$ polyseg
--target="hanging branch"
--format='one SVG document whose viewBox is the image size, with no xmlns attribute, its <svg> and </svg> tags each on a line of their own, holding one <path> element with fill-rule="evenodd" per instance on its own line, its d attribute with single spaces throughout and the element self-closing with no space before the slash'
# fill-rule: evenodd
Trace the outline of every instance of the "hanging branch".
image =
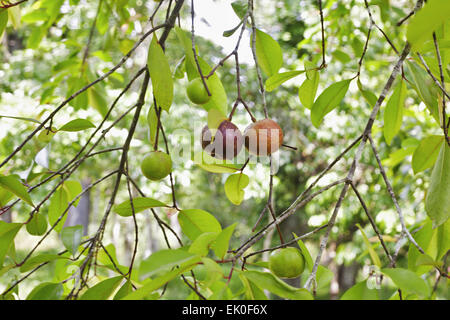
<svg viewBox="0 0 450 320">
<path fill-rule="evenodd" d="M 18 5 L 22 3 L 28 1 L 26 0 L 21 0 L 14 3 L 10 1 L 6 0 L 0 0 L 0 8 L 3 9 L 7 9 Z"/>
</svg>

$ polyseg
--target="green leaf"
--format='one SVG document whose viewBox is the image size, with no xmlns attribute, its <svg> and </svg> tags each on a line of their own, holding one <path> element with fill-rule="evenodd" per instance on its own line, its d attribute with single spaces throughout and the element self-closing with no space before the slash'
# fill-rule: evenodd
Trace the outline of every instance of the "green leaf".
<svg viewBox="0 0 450 320">
<path fill-rule="evenodd" d="M 199 209 L 189 209 L 187 210 L 181 210 L 178 215 L 178 220 L 180 225 L 183 232 L 189 239 L 193 241 L 199 236 L 203 233 L 208 232 L 213 232 L 220 233 L 222 230 L 220 224 L 214 216 L 207 212 L 203 210 Z"/>
<path fill-rule="evenodd" d="M 371 289 L 368 287 L 367 280 L 364 280 L 364 281 L 357 283 L 352 287 L 345 292 L 340 299 L 341 300 L 378 300 L 379 298 L 377 289 Z"/>
<path fill-rule="evenodd" d="M 114 292 L 123 280 L 123 276 L 117 276 L 100 282 L 95 285 L 87 290 L 80 298 L 80 300 L 107 300 Z"/>
<path fill-rule="evenodd" d="M 203 257 L 205 257 L 208 253 L 212 243 L 215 241 L 219 233 L 213 232 L 206 232 L 197 237 L 193 242 L 190 247 L 189 250 L 190 253 L 197 254 Z"/>
<path fill-rule="evenodd" d="M 264 32 L 256 28 L 256 36 L 255 40 L 256 54 L 259 66 L 269 77 L 277 73 L 281 67 L 283 63 L 282 53 L 281 49 L 279 45 L 271 36 Z M 253 41 L 253 34 L 251 38 L 251 41 Z"/>
<path fill-rule="evenodd" d="M 209 258 L 205 257 L 204 256 L 201 260 L 203 264 L 205 267 L 206 273 L 206 277 L 204 281 L 204 286 L 210 288 L 211 288 L 214 282 L 218 281 L 224 277 L 224 273 L 220 265 L 213 260 Z"/>
<path fill-rule="evenodd" d="M 433 226 L 439 226 L 446 222 L 450 215 L 450 189 L 449 185 L 450 177 L 450 148 L 446 142 L 441 145 L 440 151 L 431 175 L 430 183 L 425 202 L 425 207 L 427 214 L 433 222 Z"/>
<path fill-rule="evenodd" d="M 32 118 L 23 117 L 9 116 L 0 115 L 0 118 L 7 118 L 19 120 L 28 121 L 40 124 L 41 122 Z"/>
<path fill-rule="evenodd" d="M 60 128 L 59 131 L 66 131 L 73 132 L 85 130 L 91 128 L 95 128 L 95 125 L 94 125 L 89 121 L 85 119 L 76 119 L 67 123 Z"/>
<path fill-rule="evenodd" d="M 213 250 L 215 254 L 219 259 L 223 259 L 227 253 L 229 246 L 229 242 L 233 233 L 237 223 L 234 223 L 226 228 L 222 230 L 222 231 L 217 237 L 211 247 Z"/>
<path fill-rule="evenodd" d="M 319 73 L 315 68 L 315 64 L 305 60 L 305 69 L 310 69 L 306 73 L 306 79 L 299 88 L 298 94 L 300 101 L 306 108 L 311 109 L 314 103 L 315 98 L 317 91 L 320 77 Z"/>
<path fill-rule="evenodd" d="M 139 276 L 141 280 L 171 269 L 174 267 L 187 263 L 193 260 L 197 260 L 199 256 L 197 254 L 189 252 L 181 248 L 179 249 L 167 249 L 158 251 L 152 254 L 141 262 L 139 270 Z"/>
<path fill-rule="evenodd" d="M 301 239 L 300 238 L 297 242 L 300 249 L 304 258 L 305 258 L 306 265 L 309 271 L 312 271 L 313 267 L 314 264 L 311 256 L 308 250 L 305 245 Z M 295 238 L 299 237 L 294 233 L 293 232 L 294 238 Z"/>
<path fill-rule="evenodd" d="M 0 267 L 3 266 L 4 259 L 14 242 L 14 239 L 16 235 L 20 229 L 23 225 L 24 224 L 18 223 L 7 223 L 3 221 L 0 220 Z"/>
<path fill-rule="evenodd" d="M 319 264 L 316 275 L 317 289 L 325 288 L 325 287 L 329 286 L 334 276 L 333 272 L 327 268 Z"/>
<path fill-rule="evenodd" d="M 2 188 L 0 188 L 0 208 L 3 207 L 5 207 L 8 203 L 14 196 L 13 193 L 9 192 L 9 191 Z"/>
<path fill-rule="evenodd" d="M 0 175 L 0 187 L 14 194 L 23 200 L 27 203 L 34 207 L 34 205 L 30 196 L 25 186 L 20 182 L 20 178 L 16 175 L 10 175 L 6 176 Z"/>
<path fill-rule="evenodd" d="M 415 273 L 409 270 L 400 268 L 395 268 L 390 269 L 386 268 L 381 270 L 381 272 L 391 278 L 395 285 L 401 289 L 406 291 L 410 293 L 414 293 L 422 297 L 428 297 L 430 294 L 430 289 L 426 282 Z"/>
<path fill-rule="evenodd" d="M 120 300 L 133 292 L 133 287 L 131 281 L 127 280 L 123 285 L 117 292 L 114 297 L 113 300 Z"/>
<path fill-rule="evenodd" d="M 121 299 L 124 300 L 140 300 L 145 298 L 151 294 L 155 290 L 163 286 L 167 283 L 172 280 L 176 277 L 185 272 L 189 271 L 197 265 L 201 260 L 200 256 L 196 256 L 196 258 L 191 260 L 177 268 L 165 274 L 150 281 L 140 288 L 128 295 Z"/>
<path fill-rule="evenodd" d="M 362 236 L 363 236 L 364 242 L 368 250 L 370 256 L 373 263 L 380 268 L 381 268 L 381 262 L 377 254 L 373 248 L 367 237 L 365 233 L 359 224 L 356 224 L 356 225 L 361 232 Z"/>
<path fill-rule="evenodd" d="M 158 106 L 159 107 L 168 112 L 173 100 L 173 81 L 169 63 L 163 49 L 155 36 L 154 36 L 150 45 L 148 53 L 147 65 L 149 70 L 153 89 L 153 93 Z"/>
<path fill-rule="evenodd" d="M 319 127 L 325 115 L 332 111 L 343 99 L 348 89 L 351 80 L 346 80 L 340 81 L 331 85 L 323 91 L 314 103 L 311 109 L 311 118 L 312 122 L 315 127 Z"/>
<path fill-rule="evenodd" d="M 227 179 L 224 186 L 225 190 L 225 193 L 227 197 L 232 203 L 236 205 L 240 205 L 244 198 L 245 193 L 244 191 L 245 187 L 249 184 L 249 178 L 246 174 L 240 173 L 238 174 L 230 175 Z"/>
<path fill-rule="evenodd" d="M 62 259 L 68 259 L 68 258 L 61 255 L 53 254 L 40 254 L 36 256 L 31 258 L 30 258 L 20 267 L 20 271 L 23 273 L 31 270 L 43 263 Z"/>
<path fill-rule="evenodd" d="M 231 3 L 233 10 L 240 19 L 243 19 L 248 9 L 248 2 L 246 1 L 238 0 Z"/>
<path fill-rule="evenodd" d="M 21 23 L 21 11 L 19 6 L 15 6 L 8 8 L 7 12 L 9 16 L 9 20 L 14 28 L 14 29 L 18 29 L 20 27 Z"/>
<path fill-rule="evenodd" d="M 56 223 L 54 230 L 58 232 L 62 230 L 64 223 L 67 218 L 68 212 L 67 208 L 68 206 L 68 197 L 67 193 L 63 187 L 59 187 L 55 192 L 50 199 L 50 203 L 48 213 L 48 217 L 49 223 L 52 227 Z M 60 217 L 63 213 L 65 212 L 63 216 L 58 223 L 57 222 Z"/>
<path fill-rule="evenodd" d="M 410 83 L 413 87 L 417 93 L 419 97 L 424 103 L 427 107 L 431 114 L 439 124 L 440 123 L 439 118 L 440 117 L 439 113 L 437 97 L 438 97 L 438 90 L 439 90 L 425 70 L 412 61 L 406 61 L 405 63 L 408 74 L 411 79 Z"/>
<path fill-rule="evenodd" d="M 2 38 L 3 32 L 5 29 L 7 25 L 8 19 L 8 14 L 7 10 L 0 10 L 0 41 Z"/>
<path fill-rule="evenodd" d="M 244 275 L 243 273 L 239 273 L 239 277 L 244 286 L 245 290 L 245 296 L 247 300 L 268 300 L 267 296 L 265 295 L 263 290 L 262 290 L 252 282 L 247 279 Z"/>
<path fill-rule="evenodd" d="M 222 112 L 217 109 L 209 109 L 207 118 L 208 128 L 212 131 L 215 129 L 217 129 L 221 123 L 225 120 L 227 120 L 227 118 Z"/>
<path fill-rule="evenodd" d="M 27 297 L 26 299 L 29 300 L 58 300 L 62 297 L 64 289 L 63 290 L 63 285 L 59 283 L 55 283 L 45 282 L 47 283 L 42 283 L 33 289 Z"/>
<path fill-rule="evenodd" d="M 87 89 L 88 97 L 88 101 L 89 105 L 93 107 L 104 117 L 105 117 L 108 111 L 108 103 L 105 97 L 100 90 L 100 89 L 94 87 L 90 87 L 92 88 Z"/>
<path fill-rule="evenodd" d="M 436 161 L 437 157 L 438 157 L 441 146 L 444 142 L 444 136 L 433 135 L 423 139 L 420 144 L 416 149 L 413 154 L 412 159 L 412 167 L 415 174 L 425 170 L 432 167 Z"/>
<path fill-rule="evenodd" d="M 391 97 L 387 103 L 384 114 L 384 136 L 388 145 L 390 145 L 393 138 L 399 131 L 402 123 L 403 113 L 404 104 L 406 96 L 406 85 L 404 81 L 400 80 L 397 84 Z"/>
<path fill-rule="evenodd" d="M 48 29 L 46 25 L 41 25 L 43 26 L 33 28 L 29 37 L 26 44 L 27 48 L 32 49 L 37 49 L 42 40 L 45 36 L 47 33 Z"/>
<path fill-rule="evenodd" d="M 153 145 L 155 143 L 157 127 L 158 125 L 158 119 L 156 111 L 156 108 L 152 105 L 149 110 L 147 117 L 147 121 L 149 128 L 149 137 L 150 143 Z"/>
<path fill-rule="evenodd" d="M 215 73 L 206 80 L 206 82 L 211 94 L 211 98 L 207 103 L 202 105 L 202 106 L 206 111 L 210 111 L 212 109 L 216 109 L 223 114 L 228 114 L 228 100 L 226 92 L 220 79 L 216 71 Z M 209 74 L 212 69 L 201 57 L 197 57 L 203 74 L 205 75 Z M 197 77 L 199 77 L 197 67 L 195 70 Z"/>
<path fill-rule="evenodd" d="M 270 273 L 266 272 L 256 271 L 246 271 L 242 274 L 254 284 L 260 288 L 266 290 L 279 296 L 285 298 L 296 300 L 313 300 L 311 293 L 307 290 L 303 288 L 296 288 L 289 285 L 284 282 Z"/>
<path fill-rule="evenodd" d="M 296 70 L 294 71 L 290 71 L 281 73 L 277 73 L 268 78 L 265 83 L 265 87 L 268 92 L 272 91 L 282 84 L 283 83 L 305 72 L 305 70 Z"/>
<path fill-rule="evenodd" d="M 437 249 L 436 260 L 441 259 L 450 248 L 450 220 L 447 220 L 446 222 L 437 228 Z"/>
<path fill-rule="evenodd" d="M 68 251 L 74 255 L 77 251 L 82 239 L 83 235 L 83 226 L 81 225 L 75 225 L 77 226 L 72 226 L 63 228 L 61 232 L 61 239 L 65 247 Z"/>
<path fill-rule="evenodd" d="M 32 218 L 26 225 L 26 229 L 30 235 L 40 236 L 43 235 L 47 230 L 47 223 L 46 218 L 43 214 L 35 213 Z"/>
<path fill-rule="evenodd" d="M 236 164 L 228 163 L 228 161 L 214 158 L 205 152 L 202 151 L 195 154 L 194 160 L 196 164 L 206 171 L 216 173 L 233 173 L 240 170 L 242 166 Z"/>
<path fill-rule="evenodd" d="M 141 212 L 150 208 L 161 207 L 168 207 L 168 205 L 158 200 L 152 198 L 144 197 L 133 198 L 133 204 L 134 212 L 137 213 Z M 132 216 L 133 212 L 130 200 L 127 200 L 122 203 L 115 206 L 113 210 L 116 213 L 124 217 Z"/>
<path fill-rule="evenodd" d="M 80 182 L 78 181 L 70 180 L 66 180 L 62 186 L 66 192 L 68 196 L 68 202 L 70 202 L 75 199 L 78 195 L 82 193 L 83 189 L 83 188 Z M 73 204 L 74 208 L 75 207 L 77 206 L 80 199 L 78 198 Z"/>
<path fill-rule="evenodd" d="M 369 104 L 372 108 L 375 105 L 378 99 L 376 95 L 370 91 L 364 89 L 362 84 L 358 78 L 357 83 L 358 87 L 364 98 Z"/>
<path fill-rule="evenodd" d="M 448 20 L 448 14 L 450 11 L 450 2 L 447 0 L 430 0 L 423 5 L 425 6 L 412 17 L 407 30 L 407 41 L 411 44 L 413 52 L 420 49 L 425 40 L 432 38 L 432 33 L 445 22 Z"/>
</svg>

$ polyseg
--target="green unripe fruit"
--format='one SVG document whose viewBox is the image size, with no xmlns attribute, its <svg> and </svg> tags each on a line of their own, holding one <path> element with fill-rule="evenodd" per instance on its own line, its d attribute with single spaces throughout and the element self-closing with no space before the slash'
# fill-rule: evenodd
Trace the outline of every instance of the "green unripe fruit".
<svg viewBox="0 0 450 320">
<path fill-rule="evenodd" d="M 272 273 L 281 278 L 295 278 L 302 274 L 304 270 L 305 264 L 304 258 L 301 252 L 297 248 L 291 247 L 286 248 L 275 251 L 270 257 L 269 260 L 269 268 L 272 272 Z"/>
<path fill-rule="evenodd" d="M 144 176 L 149 179 L 155 181 L 160 180 L 164 178 L 170 174 L 172 170 L 172 161 L 170 156 L 166 153 L 159 151 L 153 151 L 143 159 L 141 166 L 141 170 Z"/>
<path fill-rule="evenodd" d="M 205 88 L 201 79 L 200 78 L 196 78 L 189 83 L 186 90 L 188 98 L 194 103 L 200 105 L 207 103 L 210 100 L 211 96 L 209 96 Z"/>
</svg>

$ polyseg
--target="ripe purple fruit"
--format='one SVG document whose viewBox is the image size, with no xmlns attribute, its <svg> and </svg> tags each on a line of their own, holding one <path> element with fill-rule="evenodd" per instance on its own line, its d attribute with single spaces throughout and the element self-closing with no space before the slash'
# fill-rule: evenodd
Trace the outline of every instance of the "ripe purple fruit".
<svg viewBox="0 0 450 320">
<path fill-rule="evenodd" d="M 223 120 L 220 124 L 213 138 L 211 131 L 207 125 L 203 128 L 201 140 L 202 148 L 208 153 L 212 156 L 219 159 L 226 159 L 231 160 L 237 156 L 241 149 L 243 144 L 243 137 L 238 127 L 228 120 Z"/>
</svg>

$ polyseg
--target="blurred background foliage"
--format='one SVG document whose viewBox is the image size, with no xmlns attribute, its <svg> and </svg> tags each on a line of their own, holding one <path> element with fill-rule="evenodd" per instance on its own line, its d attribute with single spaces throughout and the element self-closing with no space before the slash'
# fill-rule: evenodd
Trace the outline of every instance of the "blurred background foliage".
<svg viewBox="0 0 450 320">
<path fill-rule="evenodd" d="M 40 0 L 27 2 L 13 10 L 20 11 L 20 22 L 10 21 L 3 35 L 0 53 L 0 114 L 42 120 L 65 98 L 114 66 L 148 28 L 148 19 L 159 3 L 139 0 L 102 1 L 87 60 L 83 64 L 83 55 L 98 8 L 99 1 Z M 339 153 L 362 133 L 372 108 L 353 81 L 344 100 L 337 109 L 328 115 L 318 129 L 311 125 L 310 111 L 299 102 L 298 87 L 305 78 L 303 74 L 266 95 L 270 116 L 278 121 L 285 132 L 285 143 L 297 147 L 298 151 L 280 150 L 280 167 L 274 180 L 274 200 L 276 212 L 282 212 Z M 223 185 L 228 175 L 205 172 L 191 161 L 175 165 L 174 174 L 176 195 L 179 208 L 200 208 L 212 213 L 224 227 L 238 222 L 230 248 L 236 248 L 252 234 L 251 230 L 267 201 L 269 172 L 267 164 L 250 165 L 245 171 L 251 179 L 241 206 L 234 205 L 226 198 Z M 373 135 L 404 213 L 408 228 L 413 231 L 420 229 L 427 220 L 423 201 L 429 183 L 431 168 L 414 175 L 411 165 L 411 155 L 421 139 L 441 131 L 414 91 L 409 86 L 401 130 L 389 146 L 383 138 L 383 107 L 374 126 Z M 388 262 L 355 194 L 350 192 L 343 204 L 322 261 L 334 274 L 318 291 L 318 299 L 336 299 L 356 282 L 367 278 L 372 263 L 357 224 L 361 225 L 386 266 Z M 306 60 L 321 65 L 320 19 L 316 1 L 310 0 L 256 1 L 255 13 L 257 26 L 278 41 L 283 51 L 283 71 L 302 69 Z M 324 1 L 327 68 L 320 71 L 319 93 L 334 82 L 355 76 L 368 32 L 369 19 L 362 0 L 329 1 Z M 145 64 L 147 45 L 143 45 L 116 73 L 73 101 L 55 117 L 53 124 L 57 128 L 72 119 L 85 118 L 98 125 L 105 110 L 137 71 Z M 48 161 L 48 171 L 57 170 L 73 157 L 90 136 L 90 131 L 58 132 L 47 146 L 35 138 L 3 169 L 3 174 L 14 173 L 29 178 L 47 171 L 42 165 Z M 357 185 L 392 253 L 401 229 L 392 201 L 386 189 L 375 160 L 366 147 L 356 177 Z M 380 32 L 374 28 L 360 73 L 363 88 L 378 96 L 390 73 L 395 54 Z M 192 140 L 172 134 L 178 129 L 194 130 L 192 123 L 206 124 L 206 112 L 190 103 L 185 94 L 187 79 L 176 79 L 174 103 L 169 113 L 163 113 L 162 120 L 171 148 Z M 151 148 L 146 117 L 150 104 L 146 103 L 130 151 L 130 174 L 148 196 L 171 203 L 170 181 L 151 182 L 142 176 L 138 164 Z M 280 226 L 285 238 L 291 239 L 293 232 L 300 235 L 327 222 L 340 191 L 336 188 L 324 193 L 292 216 Z M 397 48 L 402 48 L 407 27 L 395 25 L 414 8 L 415 1 L 370 0 L 374 20 L 382 27 Z M 129 262 L 134 240 L 133 219 L 112 215 L 106 230 L 104 243 L 115 245 L 118 261 L 125 266 Z M 0 160 L 4 159 L 37 125 L 33 122 L 0 117 Z M 72 177 L 86 185 L 102 177 L 119 163 L 119 152 L 110 152 L 88 159 Z M 165 247 L 161 233 L 152 215 L 137 215 L 140 233 L 137 261 Z M 257 119 L 264 117 L 255 69 L 250 57 L 241 64 L 243 95 Z M 88 220 L 86 235 L 95 230 L 103 214 L 112 190 L 112 179 L 92 189 L 88 196 Z M 19 296 L 24 297 L 39 283 L 64 278 L 67 272 L 58 260 L 43 268 L 20 285 Z M 196 40 L 201 56 L 212 65 L 229 53 L 222 47 L 220 38 L 214 40 L 198 36 Z M 108 133 L 97 150 L 122 146 L 132 119 L 130 114 Z M 228 96 L 230 108 L 237 95 L 234 60 L 230 58 L 218 72 Z M 344 177 L 351 163 L 354 149 L 326 176 L 320 186 Z M 22 229 L 15 243 L 17 257 L 24 257 L 38 239 Z M 140 84 L 138 80 L 119 103 L 111 118 L 115 119 L 136 101 Z M 183 299 L 191 293 L 179 278 L 169 283 L 164 299 Z M 183 54 L 173 31 L 166 42 L 166 53 L 173 69 Z M 29 208 L 21 203 L 1 218 L 20 223 L 26 220 Z M 55 232 L 43 245 L 40 252 L 58 253 L 63 245 Z M 259 242 L 250 251 L 278 245 L 280 240 L 275 232 Z M 233 119 L 242 131 L 251 121 L 241 105 Z M 19 277 L 20 273 L 14 269 L 1 276 L 0 291 Z M 313 257 L 317 253 L 321 232 L 304 240 Z M 53 181 L 32 192 L 32 199 L 43 198 L 57 182 Z M 191 30 L 189 6 L 185 5 L 179 23 L 184 30 Z M 160 209 L 159 214 L 179 232 L 177 221 L 171 210 Z M 437 298 L 448 298 L 448 282 L 442 280 L 436 291 Z M 197 29 L 213 28 L 215 20 L 205 15 L 197 25 Z M 400 250 L 398 266 L 407 268 L 407 244 Z M 122 186 L 116 203 L 127 200 L 127 190 Z M 434 284 L 435 272 L 429 268 L 427 282 Z M 229 29 L 235 27 L 236 17 L 227 16 Z M 164 21 L 166 10 L 160 10 L 154 20 Z M 210 1 L 219 9 L 231 1 Z M 289 283 L 298 285 L 306 280 L 304 276 Z M 396 290 L 389 287 L 384 295 L 387 299 Z M 28 171 L 39 152 L 42 158 Z M 249 46 L 247 32 L 241 46 Z M 264 255 L 251 257 L 254 261 L 268 258 Z M 259 226 L 271 221 L 267 214 Z M 40 210 L 45 214 L 48 204 Z"/>
</svg>

